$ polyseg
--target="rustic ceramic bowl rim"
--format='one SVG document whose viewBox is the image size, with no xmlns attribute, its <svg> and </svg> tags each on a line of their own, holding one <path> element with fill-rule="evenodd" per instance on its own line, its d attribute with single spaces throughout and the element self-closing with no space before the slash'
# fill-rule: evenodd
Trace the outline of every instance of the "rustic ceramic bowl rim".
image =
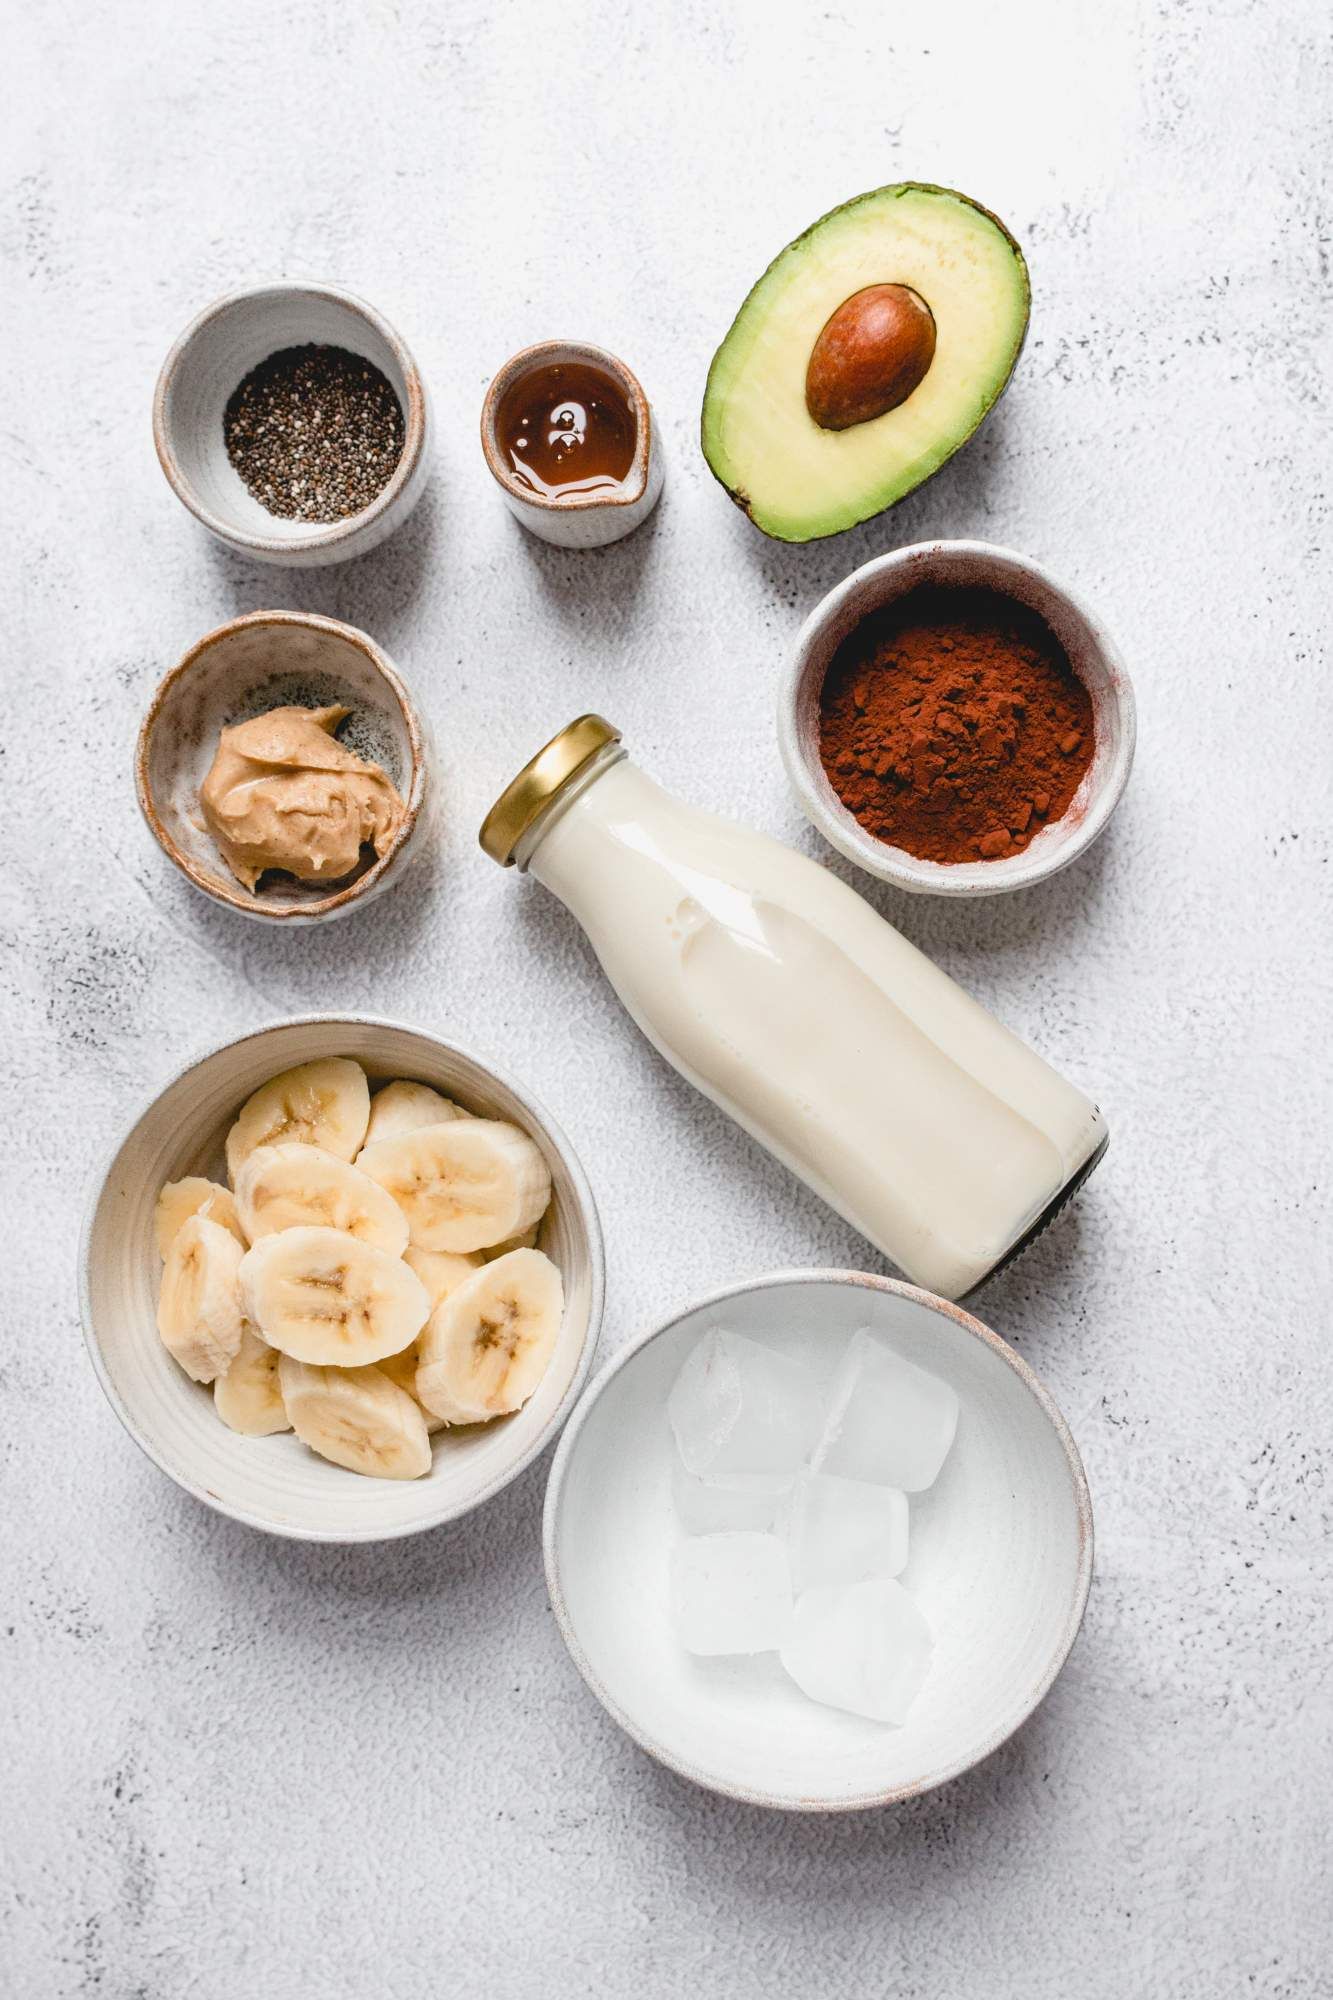
<svg viewBox="0 0 1333 2000">
<path fill-rule="evenodd" d="M 413 836 L 429 782 L 423 733 L 416 709 L 396 668 L 372 638 L 358 628 L 320 614 L 261 609 L 229 620 L 194 643 L 158 685 L 139 731 L 135 755 L 136 792 L 143 817 L 167 857 L 207 896 L 248 916 L 279 922 L 293 920 L 302 923 L 340 912 L 380 881 Z M 158 812 L 147 774 L 153 740 L 166 697 L 193 669 L 207 651 L 244 630 L 262 625 L 312 630 L 339 637 L 362 653 L 395 699 L 411 751 L 411 772 L 404 794 L 404 815 L 389 845 L 363 874 L 330 896 L 314 901 L 261 901 L 230 881 L 220 854 L 216 876 L 200 868 L 176 842 Z"/>
<path fill-rule="evenodd" d="M 1124 791 L 1133 761 L 1136 735 L 1136 712 L 1132 683 L 1121 656 L 1102 623 L 1085 602 L 1041 564 L 1016 549 L 977 540 L 957 539 L 911 544 L 868 560 L 832 588 L 814 607 L 799 630 L 778 695 L 778 742 L 788 777 L 809 820 L 840 853 L 879 878 L 911 891 L 956 897 L 984 897 L 1030 887 L 1064 869 L 1086 851 L 1104 829 Z M 916 568 L 919 583 L 929 583 L 939 562 L 952 558 L 976 561 L 1025 574 L 1071 611 L 1088 630 L 1117 718 L 1120 741 L 1079 822 L 1045 852 L 1029 850 L 1011 859 L 1027 865 L 1011 868 L 1004 861 L 976 866 L 1005 871 L 967 880 L 956 867 L 925 860 L 868 833 L 839 800 L 820 765 L 817 746 L 804 742 L 800 726 L 804 695 L 821 639 L 866 581 Z M 977 583 L 1009 596 L 1001 575 Z"/>
<path fill-rule="evenodd" d="M 652 440 L 652 414 L 646 395 L 635 374 L 611 352 L 584 341 L 552 339 L 530 345 L 511 356 L 498 370 L 485 394 L 480 421 L 481 443 L 489 471 L 506 493 L 529 508 L 560 514 L 636 506 L 647 491 Z M 593 492 L 555 500 L 524 487 L 504 460 L 497 441 L 498 410 L 503 397 L 518 379 L 544 365 L 555 365 L 554 356 L 576 354 L 580 361 L 603 368 L 618 384 L 633 409 L 636 428 L 635 455 L 620 491 L 610 493 Z"/>
<path fill-rule="evenodd" d="M 416 362 L 399 334 L 369 303 L 337 287 L 294 280 L 275 280 L 235 289 L 206 305 L 175 340 L 161 367 L 154 390 L 152 423 L 155 449 L 164 474 L 180 501 L 211 532 L 237 549 L 289 558 L 304 552 L 327 549 L 361 535 L 365 528 L 385 514 L 408 484 L 423 456 L 427 431 L 425 389 Z M 167 400 L 175 372 L 188 350 L 211 322 L 247 299 L 260 300 L 284 294 L 334 301 L 367 323 L 391 351 L 401 373 L 407 396 L 403 450 L 392 476 L 373 500 L 360 512 L 333 523 L 311 525 L 309 531 L 287 536 L 267 536 L 219 515 L 205 505 L 185 475 L 175 453 L 167 417 Z"/>
<path fill-rule="evenodd" d="M 90 1182 L 79 1240 L 79 1302 L 83 1340 L 102 1391 L 124 1428 L 145 1456 L 174 1483 L 214 1511 L 251 1528 L 287 1539 L 330 1545 L 348 1545 L 401 1539 L 444 1525 L 485 1505 L 532 1464 L 564 1424 L 585 1382 L 600 1335 L 604 1308 L 605 1274 L 604 1245 L 598 1209 L 584 1169 L 564 1131 L 544 1107 L 511 1074 L 463 1043 L 403 1021 L 373 1014 L 311 1013 L 273 1019 L 245 1033 L 211 1045 L 182 1064 L 144 1099 L 105 1155 Z M 559 1155 L 573 1187 L 580 1224 L 586 1238 L 589 1280 L 588 1317 L 579 1359 L 561 1401 L 522 1455 L 472 1495 L 426 1519 L 390 1526 L 370 1535 L 312 1529 L 268 1520 L 225 1502 L 166 1462 L 123 1400 L 110 1377 L 95 1328 L 92 1300 L 91 1251 L 95 1220 L 111 1171 L 128 1137 L 169 1089 L 222 1053 L 262 1039 L 276 1030 L 312 1026 L 341 1026 L 388 1030 L 418 1037 L 471 1064 L 514 1095 L 531 1124 Z"/>
<path fill-rule="evenodd" d="M 742 1803 L 795 1812 L 849 1812 L 901 1803 L 949 1783 L 989 1757 L 1023 1725 L 1041 1704 L 1066 1662 L 1082 1624 L 1092 1581 L 1094 1543 L 1091 1499 L 1084 1468 L 1069 1427 L 1048 1389 L 1025 1360 L 991 1329 L 959 1305 L 900 1280 L 846 1269 L 791 1267 L 723 1286 L 698 1298 L 633 1341 L 600 1368 L 565 1425 L 549 1471 L 543 1517 L 543 1552 L 548 1592 L 557 1623 L 573 1661 L 592 1693 L 627 1735 L 658 1762 L 696 1784 Z M 566 1476 L 586 1420 L 611 1382 L 644 1348 L 675 1330 L 684 1321 L 743 1296 L 792 1283 L 854 1286 L 910 1299 L 951 1320 L 990 1349 L 1016 1374 L 1046 1416 L 1061 1446 L 1072 1489 L 1078 1525 L 1079 1553 L 1074 1592 L 1063 1635 L 1048 1667 L 1017 1714 L 979 1748 L 923 1781 L 844 1798 L 795 1800 L 725 1783 L 666 1749 L 624 1711 L 604 1687 L 580 1645 L 564 1598 L 557 1547 L 558 1523 Z"/>
</svg>

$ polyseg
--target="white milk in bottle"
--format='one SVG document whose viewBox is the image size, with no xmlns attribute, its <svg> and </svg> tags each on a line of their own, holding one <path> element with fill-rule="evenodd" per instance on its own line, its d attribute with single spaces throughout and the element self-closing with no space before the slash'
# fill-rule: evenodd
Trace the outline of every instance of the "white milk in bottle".
<svg viewBox="0 0 1333 2000">
<path fill-rule="evenodd" d="M 825 868 L 768 836 L 677 801 L 626 758 L 612 726 L 586 715 L 562 731 L 508 787 L 482 825 L 481 844 L 495 860 L 529 870 L 565 903 L 584 927 L 609 979 L 641 1030 L 669 1061 L 847 1219 L 915 1282 L 948 1298 L 960 1298 L 1039 1229 L 1094 1164 L 1107 1143 L 1104 1122 L 1094 1106 Z"/>
</svg>

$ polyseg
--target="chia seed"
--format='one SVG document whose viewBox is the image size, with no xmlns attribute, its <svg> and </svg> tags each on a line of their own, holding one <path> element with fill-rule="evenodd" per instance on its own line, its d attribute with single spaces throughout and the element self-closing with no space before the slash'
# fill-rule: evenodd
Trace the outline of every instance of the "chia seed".
<svg viewBox="0 0 1333 2000">
<path fill-rule="evenodd" d="M 405 437 L 404 414 L 393 387 L 382 372 L 365 358 L 333 345 L 309 344 L 276 351 L 249 373 L 230 397 L 223 418 L 227 455 L 253 497 L 273 516 L 312 522 L 331 522 L 351 517 L 366 508 L 389 482 L 401 458 Z"/>
</svg>

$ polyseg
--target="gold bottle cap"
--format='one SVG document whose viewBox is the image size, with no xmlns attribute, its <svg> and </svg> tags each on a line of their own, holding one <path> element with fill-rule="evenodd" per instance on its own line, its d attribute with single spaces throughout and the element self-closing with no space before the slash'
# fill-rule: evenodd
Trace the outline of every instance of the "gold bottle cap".
<svg viewBox="0 0 1333 2000">
<path fill-rule="evenodd" d="M 512 865 L 519 840 L 572 777 L 603 748 L 620 740 L 621 732 L 597 714 L 584 714 L 570 723 L 551 739 L 508 785 L 488 812 L 479 832 L 480 845 L 491 858 L 503 866 Z"/>
</svg>

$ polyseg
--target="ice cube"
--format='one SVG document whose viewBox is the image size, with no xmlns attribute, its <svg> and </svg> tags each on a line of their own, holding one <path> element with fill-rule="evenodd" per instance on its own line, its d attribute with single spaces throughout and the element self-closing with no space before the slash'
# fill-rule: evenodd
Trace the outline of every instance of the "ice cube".
<svg viewBox="0 0 1333 2000">
<path fill-rule="evenodd" d="M 668 1414 L 682 1462 L 690 1473 L 711 1478 L 724 1474 L 795 1473 L 813 1445 L 818 1430 L 821 1400 L 819 1381 L 808 1369 L 767 1347 L 723 1329 L 714 1329 L 698 1342 L 680 1370 L 668 1399 Z"/>
<path fill-rule="evenodd" d="M 806 1473 L 798 1479 L 779 1515 L 778 1528 L 786 1537 L 794 1587 L 798 1591 L 898 1576 L 906 1564 L 908 1552 L 908 1501 L 900 1489 L 819 1473 Z"/>
<path fill-rule="evenodd" d="M 701 1655 L 750 1654 L 781 1648 L 791 1630 L 792 1598 L 786 1547 L 775 1535 L 755 1532 L 729 1532 L 684 1539 L 671 1551 L 671 1605 L 678 1637 L 688 1652 Z"/>
<path fill-rule="evenodd" d="M 686 1470 L 677 1456 L 672 1459 L 672 1489 L 676 1514 L 689 1534 L 702 1535 L 730 1530 L 770 1530 L 781 1498 L 791 1489 L 790 1477 L 780 1474 L 732 1474 L 702 1480 Z"/>
<path fill-rule="evenodd" d="M 863 1329 L 852 1337 L 830 1386 L 826 1420 L 811 1460 L 812 1469 L 845 1478 L 896 1487 L 910 1494 L 932 1486 L 952 1445 L 960 1412 L 957 1395 L 947 1383 L 904 1359 Z"/>
<path fill-rule="evenodd" d="M 896 1579 L 880 1579 L 839 1587 L 822 1587 L 804 1592 L 797 1600 L 790 1637 L 779 1653 L 783 1666 L 806 1695 L 820 1703 L 883 1722 L 902 1724 L 926 1676 L 933 1647 L 931 1631 L 915 1602 Z"/>
</svg>

